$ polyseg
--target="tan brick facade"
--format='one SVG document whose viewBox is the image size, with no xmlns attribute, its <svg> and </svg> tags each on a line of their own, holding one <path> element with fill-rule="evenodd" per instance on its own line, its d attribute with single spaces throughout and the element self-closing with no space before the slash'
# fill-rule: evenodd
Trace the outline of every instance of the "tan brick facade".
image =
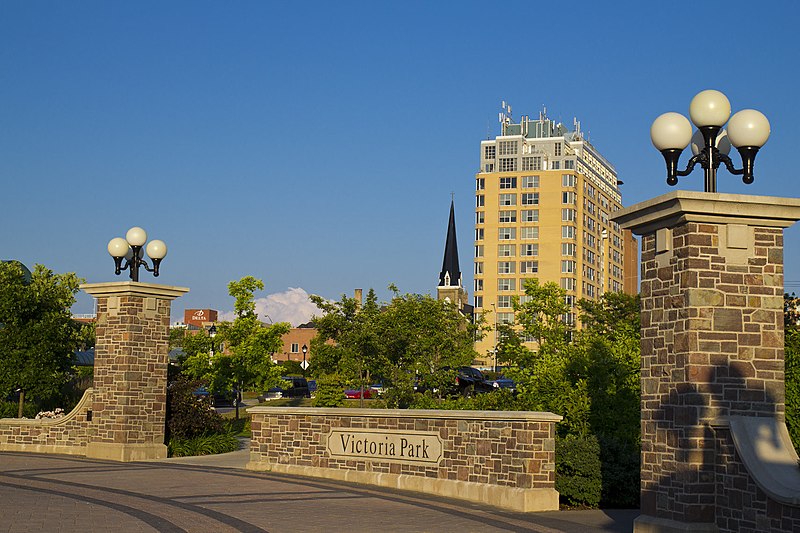
<svg viewBox="0 0 800 533">
<path fill-rule="evenodd" d="M 248 410 L 252 417 L 251 461 L 248 468 L 355 481 L 478 501 L 522 511 L 558 509 L 558 495 L 555 489 L 555 424 L 561 417 L 548 413 L 345 409 L 311 409 L 256 407 Z M 401 435 L 419 433 L 436 435 L 441 442 L 442 456 L 434 463 L 385 458 L 339 458 L 331 456 L 327 440 L 331 431 L 342 428 L 356 432 L 360 430 Z"/>
</svg>

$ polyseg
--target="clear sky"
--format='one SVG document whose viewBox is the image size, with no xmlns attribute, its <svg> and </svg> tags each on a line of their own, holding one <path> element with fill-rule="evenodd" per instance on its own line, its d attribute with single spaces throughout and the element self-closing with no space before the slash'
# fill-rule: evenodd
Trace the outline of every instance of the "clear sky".
<svg viewBox="0 0 800 533">
<path fill-rule="evenodd" d="M 734 111 L 754 107 L 769 116 L 773 135 L 757 157 L 754 186 L 720 169 L 719 192 L 798 197 L 796 129 L 799 123 L 800 5 L 797 1 L 609 2 L 393 2 L 1 1 L 0 11 L 0 257 L 76 273 L 90 282 L 117 280 L 105 244 L 137 224 L 170 247 L 158 280 L 145 273 L 142 280 L 189 287 L 192 291 L 173 304 L 174 318 L 186 307 L 232 308 L 226 284 L 247 274 L 264 279 L 267 293 L 290 299 L 305 291 L 331 298 L 374 287 L 385 300 L 389 282 L 404 292 L 434 293 L 442 259 L 451 192 L 455 197 L 462 272 L 470 294 L 474 188 L 481 140 L 498 133 L 497 115 L 502 99 L 512 103 L 515 120 L 522 114 L 536 116 L 544 104 L 550 117 L 571 124 L 576 116 L 593 144 L 615 165 L 623 184 L 623 203 L 629 205 L 667 192 L 663 159 L 649 141 L 651 120 L 665 111 L 687 112 L 692 96 L 711 87 L 727 93 Z M 786 286 L 800 286 L 800 229 L 787 231 Z M 678 187 L 702 191 L 700 168 Z M 82 294 L 73 311 L 92 312 L 92 299 Z"/>
</svg>

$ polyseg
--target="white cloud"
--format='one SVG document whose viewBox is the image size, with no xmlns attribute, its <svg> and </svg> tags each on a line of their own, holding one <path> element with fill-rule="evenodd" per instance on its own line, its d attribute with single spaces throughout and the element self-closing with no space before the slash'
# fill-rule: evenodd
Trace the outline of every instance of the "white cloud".
<svg viewBox="0 0 800 533">
<path fill-rule="evenodd" d="M 320 315 L 321 311 L 310 300 L 308 294 L 303 288 L 289 288 L 285 291 L 268 295 L 264 297 L 255 299 L 256 312 L 261 320 L 268 323 L 289 322 L 294 327 L 307 322 L 315 315 Z M 232 310 L 219 313 L 219 321 L 231 321 L 235 319 L 235 314 Z"/>
</svg>

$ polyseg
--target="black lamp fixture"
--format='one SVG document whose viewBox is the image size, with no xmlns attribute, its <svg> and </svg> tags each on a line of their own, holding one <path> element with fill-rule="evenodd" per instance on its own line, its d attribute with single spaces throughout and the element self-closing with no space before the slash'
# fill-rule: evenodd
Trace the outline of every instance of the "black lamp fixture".
<svg viewBox="0 0 800 533">
<path fill-rule="evenodd" d="M 303 363 L 302 367 L 303 369 L 303 373 L 305 376 L 305 371 L 307 367 L 306 357 L 308 350 L 308 348 L 306 344 L 304 344 L 301 349 L 301 350 L 303 354 Z"/>
<path fill-rule="evenodd" d="M 667 183 L 672 186 L 677 185 L 678 177 L 688 176 L 699 163 L 705 172 L 705 192 L 716 192 L 716 172 L 722 162 L 731 174 L 741 175 L 745 185 L 754 182 L 753 167 L 756 154 L 769 138 L 770 126 L 768 119 L 760 112 L 750 108 L 738 112 L 731 117 L 731 107 L 728 98 L 721 92 L 714 90 L 706 90 L 699 93 L 692 99 L 689 111 L 691 120 L 698 129 L 693 136 L 691 123 L 682 114 L 671 112 L 660 115 L 653 123 L 650 130 L 652 143 L 663 154 L 667 168 Z M 677 170 L 679 159 L 682 152 L 691 142 L 693 155 L 684 171 Z M 743 168 L 737 170 L 728 155 L 731 145 L 736 147 L 742 159 Z M 722 129 L 727 122 L 727 131 Z"/>
<path fill-rule="evenodd" d="M 115 274 L 119 275 L 123 270 L 129 270 L 131 281 L 139 282 L 139 266 L 143 267 L 148 271 L 153 273 L 154 277 L 158 277 L 160 264 L 167 253 L 167 246 L 162 240 L 152 240 L 144 247 L 147 237 L 146 231 L 139 227 L 134 227 L 128 230 L 125 238 L 117 237 L 112 239 L 108 244 L 108 251 L 115 261 Z M 144 257 L 145 249 L 147 254 L 151 258 L 153 265 L 151 269 Z M 125 260 L 124 266 L 122 260 Z"/>
</svg>

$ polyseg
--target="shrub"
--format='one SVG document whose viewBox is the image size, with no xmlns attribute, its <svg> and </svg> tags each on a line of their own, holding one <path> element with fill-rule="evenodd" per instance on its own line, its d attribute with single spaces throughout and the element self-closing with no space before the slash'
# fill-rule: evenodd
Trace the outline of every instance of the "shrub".
<svg viewBox="0 0 800 533">
<path fill-rule="evenodd" d="M 606 508 L 638 508 L 640 492 L 640 443 L 615 435 L 613 436 L 603 436 L 599 437 L 602 480 L 602 490 L 601 505 Z"/>
<path fill-rule="evenodd" d="M 19 405 L 17 401 L 6 401 L 0 400 L 0 418 L 16 418 L 18 414 Z M 30 402 L 25 402 L 23 405 L 23 418 L 34 418 L 38 410 L 37 406 Z"/>
<path fill-rule="evenodd" d="M 325 376 L 321 376 L 317 381 L 317 389 L 313 403 L 314 407 L 341 407 L 344 403 L 343 383 L 337 374 L 330 374 Z"/>
<path fill-rule="evenodd" d="M 571 507 L 587 507 L 596 508 L 601 500 L 602 488 L 602 480 L 600 454 L 600 446 L 597 438 L 591 435 L 586 437 L 570 436 L 556 439 L 556 489 L 560 494 L 561 504 Z"/>
<path fill-rule="evenodd" d="M 167 410 L 167 436 L 168 440 L 176 439 L 181 440 L 207 435 L 225 433 L 223 418 L 215 411 L 211 407 L 208 401 L 197 399 L 192 393 L 201 383 L 184 378 L 180 377 L 168 387 Z"/>
<path fill-rule="evenodd" d="M 226 433 L 201 436 L 187 439 L 170 439 L 168 445 L 168 454 L 172 457 L 194 456 L 226 453 L 238 450 L 238 439 L 231 434 Z"/>
<path fill-rule="evenodd" d="M 785 333 L 785 404 L 786 422 L 792 442 L 796 450 L 800 450 L 800 333 L 796 325 L 787 325 Z"/>
</svg>

